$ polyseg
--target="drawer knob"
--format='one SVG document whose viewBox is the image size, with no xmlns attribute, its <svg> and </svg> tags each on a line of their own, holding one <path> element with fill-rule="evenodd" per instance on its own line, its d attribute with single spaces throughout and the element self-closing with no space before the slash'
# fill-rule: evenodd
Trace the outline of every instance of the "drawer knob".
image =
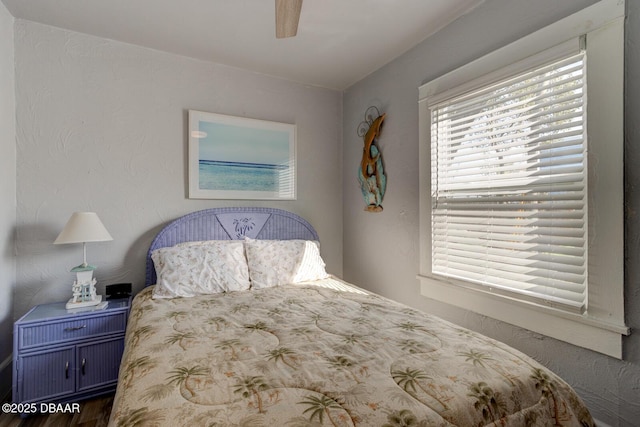
<svg viewBox="0 0 640 427">
<path fill-rule="evenodd" d="M 85 325 L 83 325 L 75 327 L 68 327 L 63 330 L 66 332 L 70 332 L 77 331 L 83 329 L 87 327 L 86 323 Z"/>
</svg>

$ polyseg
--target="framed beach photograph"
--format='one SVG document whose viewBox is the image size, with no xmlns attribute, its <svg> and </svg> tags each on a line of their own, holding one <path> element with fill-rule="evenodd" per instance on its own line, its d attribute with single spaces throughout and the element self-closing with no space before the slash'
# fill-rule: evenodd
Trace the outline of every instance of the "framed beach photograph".
<svg viewBox="0 0 640 427">
<path fill-rule="evenodd" d="M 235 199 L 296 200 L 296 125 L 189 110 L 189 198 L 202 199 Z"/>
</svg>

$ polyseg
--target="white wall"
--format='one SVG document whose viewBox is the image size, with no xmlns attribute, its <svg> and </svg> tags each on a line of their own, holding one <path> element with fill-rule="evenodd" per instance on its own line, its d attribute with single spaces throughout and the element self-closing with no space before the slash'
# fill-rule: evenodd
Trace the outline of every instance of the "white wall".
<svg viewBox="0 0 640 427">
<path fill-rule="evenodd" d="M 341 170 L 342 107 L 341 93 L 297 84 L 217 64 L 199 61 L 16 19 L 15 43 L 17 118 L 17 285 L 15 295 L 15 315 L 19 316 L 34 304 L 68 299 L 72 277 L 68 270 L 82 261 L 81 245 L 52 245 L 73 210 L 95 210 L 113 237 L 114 241 L 88 244 L 88 260 L 97 265 L 98 290 L 102 294 L 104 284 L 133 281 L 136 292 L 143 286 L 145 254 L 152 238 L 162 225 L 183 214 L 208 207 L 250 205 L 278 207 L 298 213 L 314 225 L 321 237 L 323 256 L 330 272 L 342 274 L 342 209 Z M 298 201 L 279 202 L 187 200 L 187 109 L 197 110 L 297 124 Z"/>
<path fill-rule="evenodd" d="M 13 290 L 16 276 L 15 269 L 15 232 L 16 214 L 16 153 L 14 69 L 13 18 L 6 9 L 4 4 L 0 3 L 0 193 L 1 197 L 0 202 L 0 398 L 3 398 L 10 388 L 11 380 L 11 367 L 10 360 L 12 348 L 12 332 L 13 316 L 12 305 Z"/>
<path fill-rule="evenodd" d="M 423 297 L 416 276 L 419 270 L 418 249 L 418 86 L 591 4 L 596 0 L 486 0 L 483 4 L 386 66 L 349 88 L 344 94 L 344 172 L 344 277 L 353 283 L 503 341 L 523 351 L 557 372 L 576 388 L 596 417 L 613 426 L 637 425 L 640 415 L 640 324 L 640 270 L 639 225 L 640 199 L 637 189 L 640 184 L 640 174 L 635 167 L 626 167 L 627 241 L 627 257 L 625 290 L 627 321 L 634 331 L 624 342 L 625 360 L 620 361 Z M 388 181 L 383 213 L 363 212 L 364 204 L 356 178 L 363 142 L 357 137 L 356 129 L 369 105 L 377 105 L 387 116 L 380 140 Z M 626 163 L 633 166 L 640 162 L 640 125 L 637 118 L 640 113 L 640 45 L 640 5 L 634 0 L 626 0 L 628 9 L 626 59 Z"/>
</svg>

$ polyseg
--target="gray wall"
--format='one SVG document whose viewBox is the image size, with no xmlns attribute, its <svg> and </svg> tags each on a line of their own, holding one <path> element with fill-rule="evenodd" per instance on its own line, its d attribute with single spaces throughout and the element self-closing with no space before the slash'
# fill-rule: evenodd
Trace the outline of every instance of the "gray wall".
<svg viewBox="0 0 640 427">
<path fill-rule="evenodd" d="M 636 332 L 624 340 L 624 361 L 618 360 L 422 297 L 416 275 L 419 270 L 418 248 L 418 87 L 428 81 L 594 3 L 594 0 L 489 0 L 386 66 L 346 90 L 343 101 L 344 189 L 344 278 L 351 282 L 503 341 L 529 354 L 559 374 L 575 387 L 597 418 L 613 426 L 637 425 L 640 415 L 640 335 Z M 638 169 L 640 136 L 637 118 L 640 114 L 640 47 L 632 42 L 640 39 L 640 6 L 636 0 L 627 0 L 628 17 L 626 39 L 626 172 L 626 313 L 628 325 L 635 329 L 640 328 L 640 277 L 639 222 L 640 198 L 636 189 L 640 182 Z M 373 214 L 362 211 L 364 206 L 356 178 L 363 142 L 356 136 L 356 129 L 369 105 L 378 105 L 387 115 L 380 143 L 388 176 L 388 184 L 383 213 Z"/>
<path fill-rule="evenodd" d="M 1 197 L 0 202 L 0 399 L 7 393 L 11 378 L 12 328 L 13 319 L 12 306 L 13 289 L 15 281 L 15 242 L 14 233 L 16 218 L 16 152 L 14 71 L 13 18 L 6 9 L 4 4 L 0 3 L 0 193 Z"/>
<path fill-rule="evenodd" d="M 72 275 L 68 270 L 82 261 L 82 245 L 53 245 L 54 240 L 74 210 L 95 210 L 115 240 L 87 245 L 88 260 L 97 265 L 98 292 L 103 293 L 104 284 L 133 281 L 136 292 L 143 286 L 145 254 L 152 238 L 162 225 L 183 214 L 200 209 L 219 206 L 274 206 L 298 213 L 314 225 L 322 238 L 322 253 L 330 272 L 342 274 L 342 212 L 341 171 L 342 105 L 340 92 L 310 87 L 226 66 L 195 60 L 17 19 L 15 25 L 15 52 L 17 137 L 17 266 L 14 313 L 17 318 L 35 304 L 70 298 Z M 285 202 L 202 200 L 187 200 L 187 113 L 189 109 L 297 124 L 298 200 Z"/>
</svg>

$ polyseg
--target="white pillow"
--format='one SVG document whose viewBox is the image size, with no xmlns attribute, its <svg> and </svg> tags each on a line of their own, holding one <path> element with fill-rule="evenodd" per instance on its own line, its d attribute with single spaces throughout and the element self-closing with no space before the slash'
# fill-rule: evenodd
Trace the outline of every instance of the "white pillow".
<svg viewBox="0 0 640 427">
<path fill-rule="evenodd" d="M 158 249 L 152 252 L 151 257 L 154 262 L 157 278 L 157 282 L 153 292 L 153 298 L 163 298 L 186 297 L 231 291 L 247 290 L 250 286 L 248 269 L 242 241 L 209 241 L 194 245 L 180 245 Z"/>
<path fill-rule="evenodd" d="M 322 279 L 329 277 L 325 270 L 325 264 L 320 255 L 318 242 L 301 240 L 258 240 L 245 238 L 244 242 L 252 289 L 258 289 L 292 283 L 297 283 Z"/>
</svg>

